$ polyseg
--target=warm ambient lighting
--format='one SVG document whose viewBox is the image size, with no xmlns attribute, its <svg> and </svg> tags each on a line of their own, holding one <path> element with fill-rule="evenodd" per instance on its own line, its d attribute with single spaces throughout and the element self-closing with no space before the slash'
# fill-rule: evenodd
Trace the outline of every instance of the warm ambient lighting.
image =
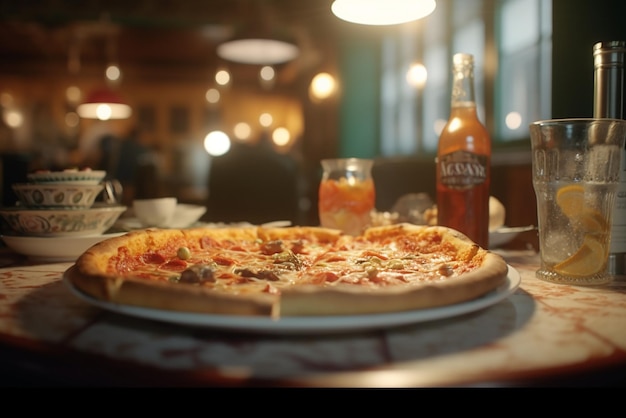
<svg viewBox="0 0 626 418">
<path fill-rule="evenodd" d="M 84 102 L 77 107 L 77 112 L 81 118 L 105 120 L 114 119 L 125 119 L 130 117 L 132 113 L 131 107 L 116 93 L 106 88 L 102 88 L 91 92 L 86 98 Z"/>
<path fill-rule="evenodd" d="M 336 0 L 332 3 L 331 10 L 338 17 L 349 22 L 367 25 L 388 25 L 399 24 L 420 19 L 429 15 L 435 10 L 436 6 L 435 0 Z"/>
<path fill-rule="evenodd" d="M 299 48 L 294 44 L 284 41 L 274 39 L 251 38 L 247 39 L 239 39 L 226 42 L 218 46 L 217 53 L 223 59 L 239 63 L 262 65 L 274 65 L 284 63 L 297 57 L 299 53 Z"/>
<path fill-rule="evenodd" d="M 333 76 L 326 72 L 322 72 L 317 74 L 313 79 L 310 84 L 309 93 L 316 99 L 322 100 L 328 98 L 335 92 L 336 88 L 336 82 Z"/>
<path fill-rule="evenodd" d="M 413 63 L 410 67 L 406 75 L 406 79 L 409 85 L 419 88 L 423 88 L 427 80 L 427 71 L 424 65 L 420 63 Z"/>
</svg>

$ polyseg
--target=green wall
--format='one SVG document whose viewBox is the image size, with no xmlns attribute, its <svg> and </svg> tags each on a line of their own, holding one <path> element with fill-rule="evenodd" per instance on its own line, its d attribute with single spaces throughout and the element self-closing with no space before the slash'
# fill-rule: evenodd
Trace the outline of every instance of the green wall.
<svg viewBox="0 0 626 418">
<path fill-rule="evenodd" d="M 380 86 L 380 56 L 378 44 L 366 39 L 347 39 L 342 46 L 340 54 L 341 59 L 340 66 L 342 97 L 339 112 L 339 157 L 347 157 L 373 158 L 378 156 L 380 132 L 379 120 Z"/>
</svg>

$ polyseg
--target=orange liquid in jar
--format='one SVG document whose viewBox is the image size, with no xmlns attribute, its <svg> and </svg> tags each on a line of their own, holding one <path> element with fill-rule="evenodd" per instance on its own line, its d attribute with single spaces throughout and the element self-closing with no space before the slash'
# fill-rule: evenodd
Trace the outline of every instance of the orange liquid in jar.
<svg viewBox="0 0 626 418">
<path fill-rule="evenodd" d="M 375 192 L 374 181 L 370 178 L 363 180 L 352 179 L 348 180 L 343 177 L 338 180 L 332 179 L 322 180 L 319 189 L 319 201 L 318 206 L 320 222 L 323 227 L 339 229 L 350 235 L 357 235 L 370 223 L 371 217 L 370 212 L 375 208 Z"/>
<path fill-rule="evenodd" d="M 455 229 L 463 233 L 483 248 L 488 248 L 488 240 L 490 181 L 490 166 L 491 144 L 488 132 L 482 123 L 477 119 L 475 107 L 461 107 L 452 109 L 451 117 L 448 123 L 440 135 L 436 179 L 437 177 L 437 214 L 438 224 Z M 487 175 L 485 181 L 480 184 L 465 188 L 453 188 L 441 183 L 441 157 L 459 150 L 463 150 L 486 157 L 486 165 Z"/>
</svg>

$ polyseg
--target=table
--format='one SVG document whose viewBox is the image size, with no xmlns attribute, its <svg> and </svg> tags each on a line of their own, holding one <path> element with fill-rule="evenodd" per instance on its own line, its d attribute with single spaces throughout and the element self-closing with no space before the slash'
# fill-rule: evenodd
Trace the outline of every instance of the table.
<svg viewBox="0 0 626 418">
<path fill-rule="evenodd" d="M 337 387 L 445 387 L 590 386 L 613 386 L 626 384 L 626 277 L 618 276 L 612 284 L 602 287 L 578 287 L 546 283 L 533 277 L 539 261 L 535 250 L 497 250 L 522 276 L 521 286 L 509 297 L 487 308 L 459 316 L 386 329 L 333 335 L 257 335 L 183 326 L 123 315 L 95 307 L 72 294 L 62 280 L 62 274 L 72 263 L 39 264 L 6 254 L 0 257 L 5 267 L 0 268 L 0 383 L 6 386 L 102 386 Z"/>
</svg>

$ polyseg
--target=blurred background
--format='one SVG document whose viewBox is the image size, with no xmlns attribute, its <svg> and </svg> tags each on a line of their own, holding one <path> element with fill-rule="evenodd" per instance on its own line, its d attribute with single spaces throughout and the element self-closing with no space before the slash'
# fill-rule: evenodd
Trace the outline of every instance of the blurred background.
<svg viewBox="0 0 626 418">
<path fill-rule="evenodd" d="M 0 4 L 0 145 L 3 205 L 15 204 L 9 184 L 22 180 L 28 170 L 76 167 L 104 168 L 124 185 L 126 204 L 136 197 L 174 195 L 181 201 L 208 205 L 207 220 L 220 221 L 289 219 L 298 224 L 317 224 L 317 189 L 321 174 L 320 159 L 334 157 L 359 157 L 376 159 L 377 209 L 389 210 L 400 195 L 422 191 L 434 197 L 434 158 L 439 133 L 449 114 L 451 56 L 458 51 L 472 53 L 476 60 L 475 79 L 480 118 L 491 132 L 494 150 L 492 192 L 507 206 L 507 225 L 537 224 L 531 180 L 528 123 L 538 119 L 592 115 L 593 72 L 592 47 L 596 41 L 626 39 L 626 1 L 609 0 L 437 0 L 435 12 L 421 20 L 394 26 L 368 26 L 343 21 L 331 13 L 331 0 L 175 0 L 100 1 L 43 0 L 22 2 L 2 0 Z M 271 50 L 245 52 L 243 61 L 223 51 L 224 42 L 254 36 L 284 41 L 294 47 L 287 58 L 276 58 Z M 122 116 L 80 113 L 80 105 L 104 98 L 122 107 Z"/>
</svg>

